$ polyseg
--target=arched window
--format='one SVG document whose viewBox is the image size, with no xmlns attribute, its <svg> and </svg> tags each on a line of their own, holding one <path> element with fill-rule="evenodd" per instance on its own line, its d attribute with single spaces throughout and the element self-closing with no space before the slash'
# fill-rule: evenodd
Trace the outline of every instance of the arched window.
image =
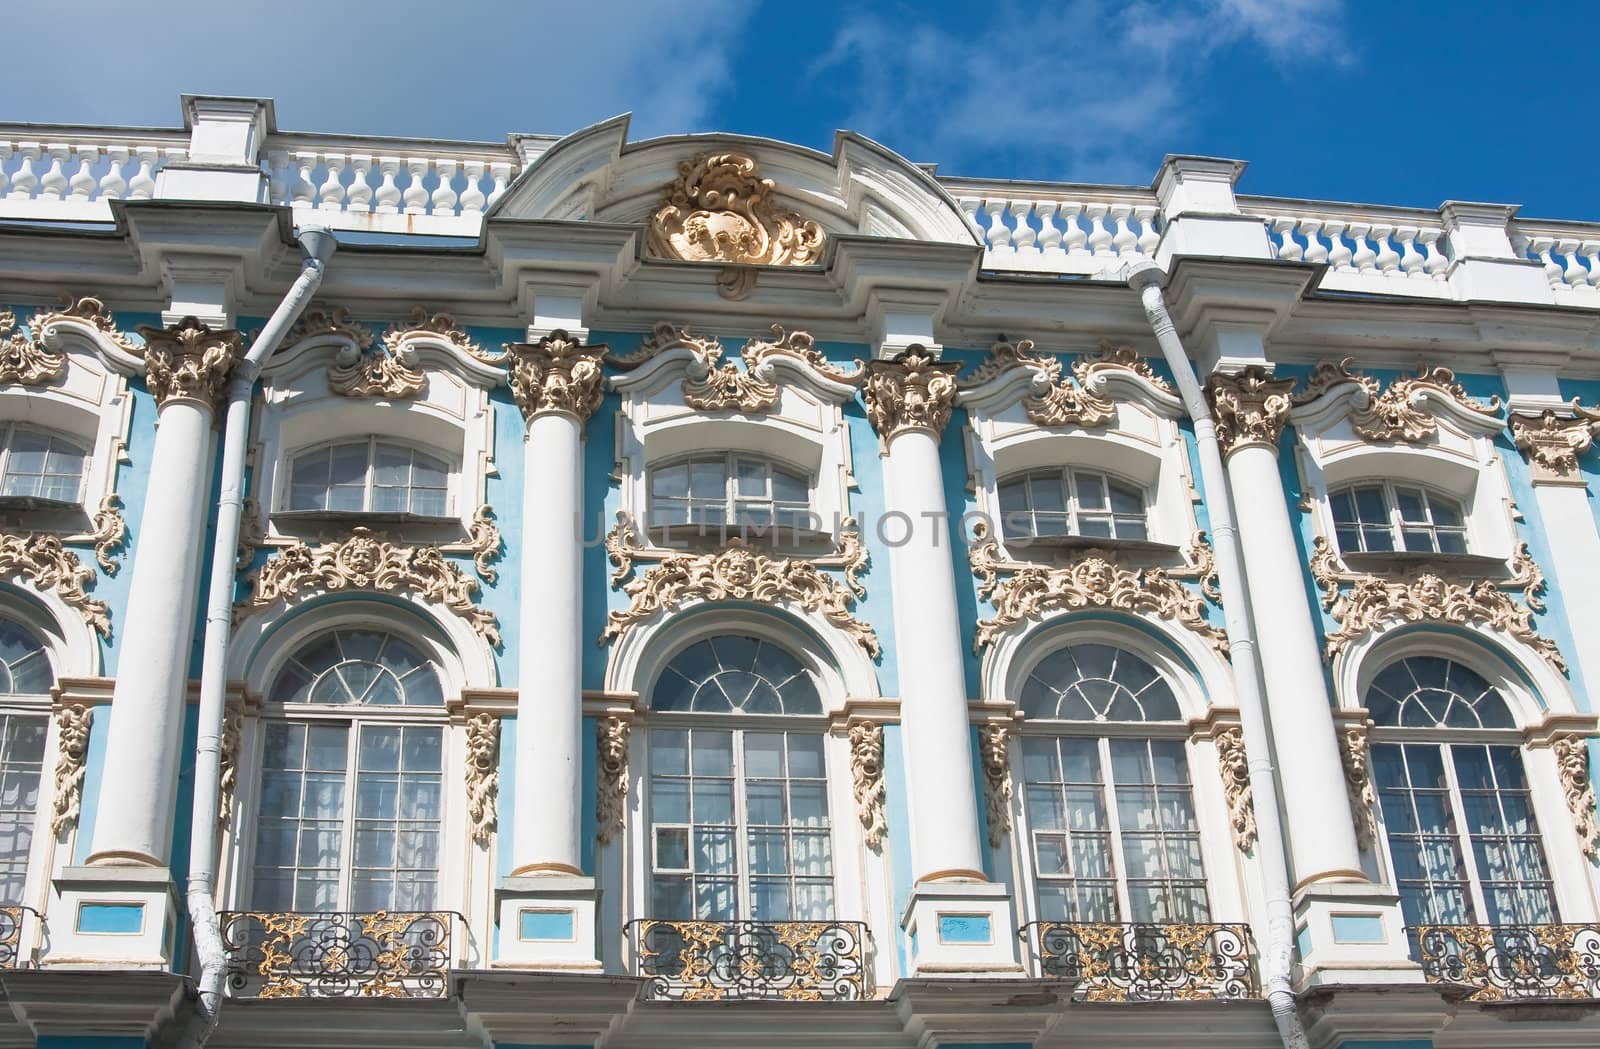
<svg viewBox="0 0 1600 1049">
<path fill-rule="evenodd" d="M 41 641 L 29 630 L 10 619 L 0 618 L 0 725 L 0 905 L 23 902 L 43 765 L 48 722 L 49 692 L 55 677 Z"/>
<path fill-rule="evenodd" d="M 74 504 L 82 501 L 83 478 L 89 453 L 74 441 L 55 433 L 7 423 L 0 429 L 0 496 L 7 500 L 27 500 L 46 504 Z"/>
<path fill-rule="evenodd" d="M 1389 664 L 1375 676 L 1364 697 L 1374 723 L 1372 758 L 1389 855 L 1407 924 L 1465 924 L 1518 925 L 1552 923 L 1558 920 L 1552 881 L 1535 817 L 1513 717 L 1503 695 L 1479 674 L 1461 663 L 1439 656 L 1414 656 Z M 1486 731 L 1500 733 L 1505 742 L 1485 742 Z"/>
<path fill-rule="evenodd" d="M 425 517 L 442 517 L 450 514 L 448 495 L 449 465 L 438 457 L 409 446 L 371 437 L 358 441 L 322 446 L 294 457 L 287 509 L 294 511 L 403 514 Z"/>
<path fill-rule="evenodd" d="M 696 456 L 652 467 L 649 472 L 650 528 L 690 525 L 710 528 L 765 527 L 775 525 L 784 529 L 813 529 L 817 524 L 809 519 L 811 479 L 800 471 L 765 458 L 738 453 Z"/>
<path fill-rule="evenodd" d="M 1179 705 L 1170 685 L 1147 660 L 1126 649 L 1100 643 L 1078 643 L 1051 653 L 1027 676 L 1020 697 L 1025 719 L 1021 742 L 1025 805 L 1040 920 L 1052 921 L 1111 922 L 1205 922 L 1209 906 Z"/>
<path fill-rule="evenodd" d="M 729 634 L 698 641 L 674 656 L 651 690 L 652 726 L 649 735 L 650 917 L 671 920 L 827 920 L 834 915 L 834 881 L 824 745 L 826 725 L 816 681 L 794 655 L 763 639 Z"/>
<path fill-rule="evenodd" d="M 1462 504 L 1454 498 L 1417 485 L 1385 481 L 1360 483 L 1335 490 L 1330 495 L 1339 546 L 1343 553 L 1413 552 L 1455 554 L 1467 554 L 1467 531 Z"/>
<path fill-rule="evenodd" d="M 264 730 L 261 797 L 254 858 L 253 906 L 263 911 L 409 911 L 433 909 L 437 902 L 443 805 L 445 710 L 438 668 L 414 644 L 394 634 L 364 629 L 337 629 L 313 638 L 290 658 L 270 686 Z"/>
<path fill-rule="evenodd" d="M 1146 493 L 1136 484 L 1099 472 L 1079 469 L 1035 471 L 1003 480 L 998 487 L 1003 533 L 1010 539 L 1029 539 L 1071 536 L 1140 540 L 1148 539 Z"/>
</svg>

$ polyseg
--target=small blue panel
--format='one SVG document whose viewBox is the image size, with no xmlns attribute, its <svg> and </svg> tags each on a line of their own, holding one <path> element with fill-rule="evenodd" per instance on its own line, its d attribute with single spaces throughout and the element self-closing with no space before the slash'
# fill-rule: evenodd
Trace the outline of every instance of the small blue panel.
<svg viewBox="0 0 1600 1049">
<path fill-rule="evenodd" d="M 1379 944 L 1387 942 L 1382 919 L 1376 915 L 1334 915 L 1330 918 L 1333 937 L 1336 943 L 1347 944 Z"/>
<path fill-rule="evenodd" d="M 146 1041 L 143 1037 L 131 1035 L 116 1036 L 42 1035 L 37 1038 L 37 1049 L 144 1049 Z"/>
<path fill-rule="evenodd" d="M 592 1043 L 584 1043 L 580 1045 L 541 1045 L 526 1043 L 494 1043 L 494 1049 L 593 1049 Z"/>
<path fill-rule="evenodd" d="M 1348 1040 L 1338 1044 L 1337 1049 L 1433 1049 L 1433 1043 L 1426 1039 L 1412 1039 L 1410 1040 Z"/>
<path fill-rule="evenodd" d="M 571 941 L 575 939 L 574 912 L 570 911 L 534 910 L 519 910 L 518 939 L 524 941 Z"/>
<path fill-rule="evenodd" d="M 1300 958 L 1303 960 L 1311 954 L 1313 946 L 1308 927 L 1302 927 L 1298 932 L 1296 938 L 1296 945 Z"/>
<path fill-rule="evenodd" d="M 984 915 L 956 914 L 938 914 L 939 937 L 940 943 L 974 944 L 988 944 L 993 942 L 991 919 Z"/>
<path fill-rule="evenodd" d="M 144 905 L 140 903 L 126 904 L 92 903 L 81 903 L 78 909 L 76 929 L 79 933 L 102 934 L 140 934 L 143 930 Z"/>
</svg>

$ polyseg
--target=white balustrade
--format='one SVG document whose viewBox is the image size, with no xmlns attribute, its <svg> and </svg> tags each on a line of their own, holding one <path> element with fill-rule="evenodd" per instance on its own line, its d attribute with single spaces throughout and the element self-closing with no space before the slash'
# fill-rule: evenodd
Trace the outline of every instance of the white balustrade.
<svg viewBox="0 0 1600 1049">
<path fill-rule="evenodd" d="M 1160 239 L 1159 210 L 1155 203 L 1131 200 L 1033 199 L 1024 197 L 960 195 L 956 202 L 985 247 L 985 268 L 1085 274 L 1108 272 L 1124 261 L 1152 257 Z"/>
<path fill-rule="evenodd" d="M 1363 215 L 1353 208 L 1344 215 L 1271 212 L 1248 210 L 1262 219 L 1278 259 L 1327 265 L 1338 278 L 1334 283 L 1341 287 L 1351 274 L 1362 280 L 1375 280 L 1381 288 L 1390 278 L 1442 281 L 1449 261 L 1439 246 L 1445 235 L 1442 224 L 1433 227 L 1419 221 L 1398 222 Z"/>
<path fill-rule="evenodd" d="M 1521 225 L 1513 231 L 1513 246 L 1521 256 L 1541 263 L 1549 285 L 1559 293 L 1576 293 L 1579 301 L 1593 305 L 1600 290 L 1600 227 L 1579 228 L 1575 223 L 1543 230 L 1531 225 Z"/>
<path fill-rule="evenodd" d="M 110 201 L 153 198 L 156 173 L 168 162 L 187 158 L 186 137 L 179 132 L 155 136 L 139 132 L 119 140 L 114 129 L 88 138 L 79 128 L 48 141 L 38 138 L 22 138 L 14 128 L 0 127 L 0 219 L 111 222 Z"/>
</svg>

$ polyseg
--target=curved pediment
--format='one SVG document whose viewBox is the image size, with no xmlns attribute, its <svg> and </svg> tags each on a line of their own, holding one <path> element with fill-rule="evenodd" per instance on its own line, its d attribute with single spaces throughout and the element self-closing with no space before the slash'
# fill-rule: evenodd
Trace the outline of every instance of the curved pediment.
<svg viewBox="0 0 1600 1049">
<path fill-rule="evenodd" d="M 554 144 L 526 169 L 491 210 L 490 218 L 592 221 L 649 227 L 650 255 L 727 263 L 808 265 L 820 262 L 830 236 L 849 235 L 920 240 L 978 246 L 979 241 L 953 198 L 927 171 L 869 139 L 844 131 L 836 136 L 832 155 L 770 139 L 722 133 L 627 141 L 628 116 L 622 116 L 574 133 Z M 722 251 L 713 251 L 708 240 L 721 240 Z M 677 215 L 661 213 L 675 206 Z"/>
</svg>

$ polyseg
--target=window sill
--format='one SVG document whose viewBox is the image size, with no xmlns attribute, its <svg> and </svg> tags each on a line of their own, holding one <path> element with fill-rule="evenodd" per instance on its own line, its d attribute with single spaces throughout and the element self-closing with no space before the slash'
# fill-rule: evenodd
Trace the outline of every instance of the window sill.
<svg viewBox="0 0 1600 1049">
<path fill-rule="evenodd" d="M 305 510 L 280 510 L 271 514 L 273 521 L 348 522 L 355 524 L 390 524 L 430 526 L 460 525 L 460 519 L 452 515 L 423 515 L 406 512 L 383 511 Z"/>
<path fill-rule="evenodd" d="M 811 554 L 821 551 L 832 551 L 835 546 L 834 536 L 827 531 L 776 526 L 758 530 L 753 526 L 704 526 L 697 524 L 657 525 L 646 530 L 646 535 L 653 544 L 672 549 L 710 550 L 725 547 L 732 539 L 741 539 L 745 545 L 756 549 Z"/>
<path fill-rule="evenodd" d="M 1009 550 L 1024 553 L 1037 550 L 1048 551 L 1072 551 L 1090 549 L 1101 549 L 1133 555 L 1160 556 L 1173 556 L 1181 554 L 1181 547 L 1149 540 L 1120 539 L 1115 538 L 1069 535 L 1065 536 L 1018 537 L 1007 538 L 1004 543 Z"/>
<path fill-rule="evenodd" d="M 89 514 L 81 503 L 28 496 L 0 496 L 0 528 L 15 528 L 20 530 L 45 533 L 74 534 L 86 533 L 92 530 L 92 522 Z"/>
<path fill-rule="evenodd" d="M 1420 551 L 1380 551 L 1368 552 L 1341 553 L 1341 558 L 1351 571 L 1384 574 L 1418 569 L 1446 571 L 1461 574 L 1489 576 L 1504 575 L 1506 568 L 1505 559 L 1482 555 L 1428 552 Z"/>
</svg>

